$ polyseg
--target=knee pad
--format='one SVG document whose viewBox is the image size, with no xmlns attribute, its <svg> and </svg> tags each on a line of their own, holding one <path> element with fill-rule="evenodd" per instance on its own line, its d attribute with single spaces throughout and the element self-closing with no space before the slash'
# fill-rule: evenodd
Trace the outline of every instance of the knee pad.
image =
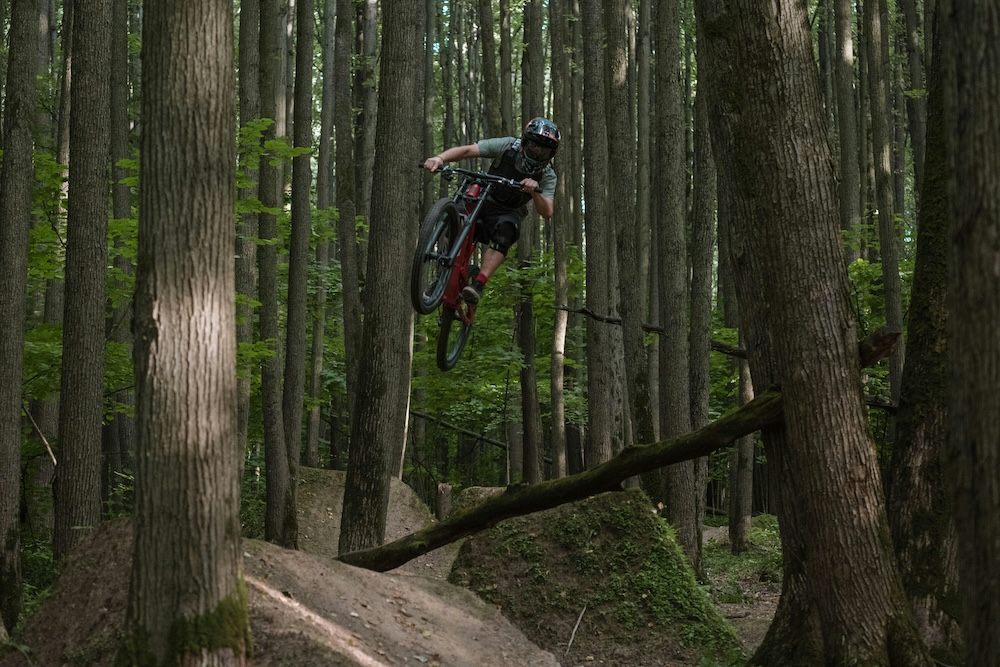
<svg viewBox="0 0 1000 667">
<path fill-rule="evenodd" d="M 507 222 L 501 222 L 494 229 L 489 242 L 489 247 L 499 252 L 505 256 L 510 248 L 519 236 L 518 229 L 514 225 Z"/>
</svg>

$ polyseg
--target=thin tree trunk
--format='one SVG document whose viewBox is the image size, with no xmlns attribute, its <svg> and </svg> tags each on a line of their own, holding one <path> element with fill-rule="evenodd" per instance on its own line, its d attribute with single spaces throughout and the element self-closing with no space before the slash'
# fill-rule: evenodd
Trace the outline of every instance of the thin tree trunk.
<svg viewBox="0 0 1000 667">
<path fill-rule="evenodd" d="M 342 290 L 346 382 L 349 414 L 353 423 L 359 379 L 359 364 L 361 352 L 361 308 L 359 256 L 355 218 L 357 212 L 355 187 L 353 111 L 351 101 L 351 68 L 354 33 L 353 20 L 354 12 L 351 0 L 338 0 L 335 54 L 335 116 L 334 121 L 336 137 L 336 191 L 338 215 L 337 233 L 340 255 Z"/>
<path fill-rule="evenodd" d="M 499 0 L 499 12 L 501 29 L 500 34 L 500 98 L 502 125 L 501 132 L 504 137 L 515 133 L 515 126 L 513 118 L 513 91 L 511 78 L 513 74 L 511 35 L 511 19 L 510 0 Z"/>
<path fill-rule="evenodd" d="M 899 243 L 896 231 L 893 185 L 892 142 L 892 116 L 889 103 L 890 83 L 888 37 L 889 27 L 886 0 L 871 0 L 865 3 L 867 33 L 868 77 L 871 105 L 872 138 L 877 194 L 876 198 L 879 230 L 879 247 L 882 269 L 882 290 L 886 314 L 886 323 L 893 331 L 901 331 L 903 326 L 901 286 L 899 276 Z M 903 361 L 903 345 L 902 340 L 894 350 L 890 360 L 890 380 L 892 401 L 898 403 Z"/>
<path fill-rule="evenodd" d="M 923 50 L 921 42 L 921 30 L 930 33 L 930 26 L 921 26 L 920 16 L 917 10 L 917 2 L 913 0 L 897 0 L 896 5 L 902 12 L 904 19 L 902 28 L 906 50 L 906 83 L 907 91 L 906 100 L 907 116 L 914 171 L 914 190 L 918 193 L 922 192 L 927 137 L 928 98 L 924 80 Z"/>
<path fill-rule="evenodd" d="M 32 0 L 13 0 L 11 11 L 12 25 L 10 39 L 11 48 L 2 132 L 3 161 L 0 165 L 0 385 L 3 389 L 0 422 L 0 532 L 4 539 L 0 547 L 0 627 L 13 631 L 21 613 L 23 586 L 20 549 L 21 446 L 22 380 L 24 353 L 24 333 L 28 262 L 28 240 L 31 227 L 31 208 L 33 189 L 33 132 L 35 119 L 36 73 L 35 44 L 38 34 L 32 24 L 34 9 Z"/>
<path fill-rule="evenodd" d="M 101 517 L 100 478 L 104 372 L 104 319 L 106 288 L 110 122 L 107 111 L 110 100 L 110 0 L 76 0 L 74 7 L 74 44 L 71 133 L 70 193 L 67 230 L 66 283 L 59 432 L 63 434 L 59 469 L 55 481 L 55 530 L 52 549 L 57 560 L 64 558 L 75 544 L 99 523 Z"/>
<path fill-rule="evenodd" d="M 239 54 L 239 120 L 241 127 L 261 117 L 259 37 L 260 29 L 260 0 L 240 0 Z M 238 346 L 252 344 L 254 337 L 254 307 L 252 303 L 257 297 L 256 265 L 257 261 L 257 246 L 254 240 L 258 231 L 258 214 L 254 212 L 245 212 L 237 219 L 237 232 L 235 248 L 236 293 L 241 297 L 237 303 L 236 333 Z M 254 371 L 248 362 L 239 363 L 237 381 L 237 436 L 241 452 L 247 453 L 251 384 Z M 238 195 L 241 200 L 258 196 L 258 171 L 247 169 L 244 175 L 249 185 L 240 189 Z"/>
<path fill-rule="evenodd" d="M 588 310 L 611 317 L 614 269 L 613 264 L 613 233 L 607 194 L 608 170 L 608 141 L 605 94 L 602 12 L 598 0 L 582 0 L 583 31 L 589 36 L 584 43 L 584 162 L 587 175 L 585 190 L 587 249 L 586 294 Z M 607 352 L 613 348 L 615 326 L 588 317 L 587 325 L 589 423 L 585 463 L 588 470 L 609 460 L 624 447 L 624 429 L 622 369 L 615 367 L 614 358 Z"/>
<path fill-rule="evenodd" d="M 319 444 L 322 413 L 321 399 L 323 392 L 322 372 L 325 343 L 327 296 L 326 285 L 329 263 L 329 257 L 333 194 L 333 150 L 332 146 L 334 99 L 335 0 L 323 0 L 323 6 L 321 47 L 322 59 L 322 84 L 316 188 L 317 196 L 317 209 L 322 225 L 316 251 L 317 271 L 320 277 L 316 291 L 312 329 L 311 369 L 309 394 L 311 405 L 308 417 L 305 453 L 303 464 L 310 467 L 320 467 Z"/>
<path fill-rule="evenodd" d="M 311 161 L 313 126 L 312 128 L 314 28 L 315 14 L 313 0 L 296 0 L 296 63 L 295 68 L 293 142 L 296 148 L 306 149 L 311 152 L 293 157 L 290 247 L 289 251 L 286 344 L 282 411 L 293 501 L 296 495 L 298 472 L 302 451 L 302 423 L 305 386 L 306 342 L 308 312 L 308 284 L 310 239 L 312 235 L 312 213 L 310 192 L 312 181 Z"/>
<path fill-rule="evenodd" d="M 687 302 L 687 255 L 685 237 L 685 144 L 681 90 L 679 41 L 680 29 L 680 8 L 674 3 L 662 3 L 659 7 L 656 31 L 658 54 L 656 77 L 658 116 L 658 145 L 662 147 L 662 165 L 658 187 L 658 236 L 661 264 L 659 275 L 660 312 L 664 333 L 660 337 L 659 361 L 660 365 L 660 435 L 664 438 L 687 432 L 690 426 Z M 697 523 L 695 473 L 694 462 L 685 462 L 666 470 L 667 518 L 677 531 L 678 539 L 692 563 L 698 562 L 698 544 L 701 526 Z"/>
<path fill-rule="evenodd" d="M 501 97 L 499 76 L 497 72 L 492 0 L 479 0 L 479 12 L 480 46 L 482 52 L 483 82 L 483 93 L 484 103 L 483 116 L 485 120 L 485 135 L 489 137 L 499 136 L 503 126 L 501 110 Z"/>
<path fill-rule="evenodd" d="M 259 199 L 266 210 L 260 214 L 258 235 L 265 243 L 258 248 L 259 337 L 275 353 L 262 361 L 261 385 L 266 473 L 267 503 L 265 522 L 265 538 L 286 547 L 294 547 L 297 541 L 297 522 L 283 425 L 278 313 L 277 280 L 277 248 L 272 244 L 278 240 L 277 220 L 272 211 L 280 207 L 280 171 L 264 158 L 259 167 Z M 260 27 L 259 38 L 261 118 L 275 119 L 278 108 L 277 83 L 277 69 L 280 63 L 277 23 L 277 0 L 260 0 Z M 264 141 L 274 140 L 278 119 L 265 130 Z"/>
<path fill-rule="evenodd" d="M 859 158 L 859 130 L 857 118 L 857 100 L 854 84 L 854 49 L 852 33 L 852 11 L 851 0 L 834 0 L 834 5 L 837 51 L 834 72 L 836 91 L 839 152 L 838 150 L 839 168 L 838 190 L 841 231 L 854 239 L 861 225 L 861 170 Z M 845 249 L 846 260 L 850 262 L 858 257 L 858 249 L 847 243 Z"/>
</svg>

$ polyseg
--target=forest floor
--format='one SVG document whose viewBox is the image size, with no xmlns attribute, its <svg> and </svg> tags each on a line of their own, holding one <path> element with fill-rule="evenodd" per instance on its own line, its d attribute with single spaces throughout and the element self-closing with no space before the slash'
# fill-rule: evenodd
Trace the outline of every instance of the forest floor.
<svg viewBox="0 0 1000 667">
<path fill-rule="evenodd" d="M 628 666 L 726 665 L 729 660 L 704 663 L 690 646 L 667 650 L 640 637 L 661 636 L 660 627 L 615 627 L 622 614 L 602 612 L 593 602 L 587 620 L 577 606 L 559 622 L 559 640 L 547 640 L 539 631 L 552 617 L 534 620 L 490 599 L 489 592 L 447 583 L 462 544 L 448 545 L 383 575 L 332 561 L 339 533 L 342 473 L 304 469 L 299 491 L 301 551 L 286 550 L 258 540 L 244 540 L 243 547 L 255 665 L 312 666 L 362 665 L 369 667 L 408 665 L 475 667 L 482 665 L 546 666 L 596 664 Z M 127 603 L 132 538 L 130 521 L 118 520 L 104 525 L 73 552 L 51 594 L 9 642 L 0 642 L 0 667 L 110 665 L 122 630 Z M 761 641 L 775 609 L 780 583 L 737 568 L 713 571 L 709 568 L 711 606 L 731 623 L 743 652 L 751 652 Z M 394 540 L 433 521 L 428 510 L 405 484 L 393 484 L 387 537 Z M 556 565 L 534 566 L 523 580 L 506 579 L 506 596 L 538 597 L 540 593 L 528 585 L 533 579 L 562 592 L 568 607 L 577 604 L 569 592 L 574 586 Z M 463 549 L 466 576 L 481 576 L 486 571 L 507 576 L 518 570 L 516 554 L 484 551 L 477 535 L 476 550 Z M 525 524 L 526 544 L 545 543 L 540 534 L 556 522 L 536 514 L 542 523 Z M 725 549 L 725 528 L 705 528 L 706 552 Z M 621 636 L 640 636 L 628 649 L 603 650 Z M 614 546 L 633 544 L 618 534 Z"/>
</svg>

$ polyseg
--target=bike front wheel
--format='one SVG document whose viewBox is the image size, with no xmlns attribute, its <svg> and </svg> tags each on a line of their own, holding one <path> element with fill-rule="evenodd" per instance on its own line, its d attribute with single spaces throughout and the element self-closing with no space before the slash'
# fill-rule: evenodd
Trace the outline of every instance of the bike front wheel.
<svg viewBox="0 0 1000 667">
<path fill-rule="evenodd" d="M 442 310 L 440 322 L 440 329 L 437 344 L 437 365 L 443 372 L 454 368 L 460 357 L 471 332 L 472 323 L 465 324 L 461 319 L 455 309 L 447 307 Z"/>
<path fill-rule="evenodd" d="M 417 247 L 414 255 L 411 272 L 411 299 L 413 307 L 418 313 L 426 315 L 432 312 L 441 304 L 454 267 L 445 261 L 458 234 L 459 226 L 459 215 L 455 204 L 447 198 L 436 201 L 421 225 Z"/>
</svg>

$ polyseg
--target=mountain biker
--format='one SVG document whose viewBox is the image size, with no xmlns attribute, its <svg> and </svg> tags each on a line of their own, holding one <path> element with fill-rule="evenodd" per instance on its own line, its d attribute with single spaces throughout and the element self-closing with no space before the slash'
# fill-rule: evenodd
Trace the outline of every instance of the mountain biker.
<svg viewBox="0 0 1000 667">
<path fill-rule="evenodd" d="M 520 137 L 506 137 L 482 139 L 476 143 L 448 148 L 439 154 L 425 160 L 423 167 L 433 173 L 448 163 L 476 157 L 493 158 L 488 173 L 512 179 L 521 184 L 521 191 L 501 187 L 493 189 L 484 203 L 477 223 L 476 240 L 488 245 L 483 253 L 480 271 L 476 278 L 462 290 L 462 299 L 471 304 L 477 304 L 488 279 L 503 262 L 509 249 L 519 239 L 521 222 L 528 214 L 527 203 L 532 202 L 536 212 L 544 218 L 550 218 L 553 213 L 553 199 L 557 182 L 557 176 L 550 163 L 559 146 L 560 133 L 555 123 L 545 118 L 535 117 L 526 124 Z"/>
</svg>

